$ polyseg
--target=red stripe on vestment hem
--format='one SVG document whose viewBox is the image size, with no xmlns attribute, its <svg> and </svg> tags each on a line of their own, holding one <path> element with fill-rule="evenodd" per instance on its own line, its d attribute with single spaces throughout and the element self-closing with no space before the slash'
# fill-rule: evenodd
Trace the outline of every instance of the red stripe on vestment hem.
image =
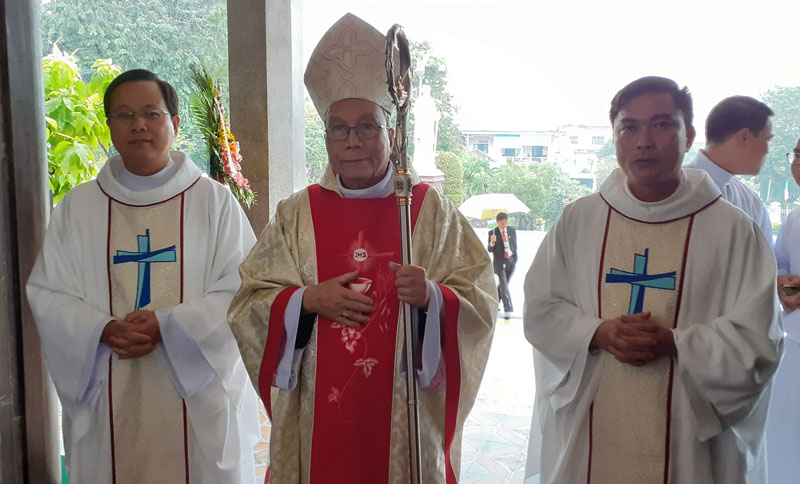
<svg viewBox="0 0 800 484">
<path fill-rule="evenodd" d="M 664 469 L 664 484 L 669 483 L 670 442 L 671 438 L 671 416 L 674 369 L 675 361 L 671 357 L 668 386 L 666 428 L 665 456 Z M 687 232 L 683 255 L 680 284 L 678 289 L 677 300 L 673 324 L 673 329 L 677 328 L 678 320 L 681 304 L 689 246 L 695 215 L 692 215 L 688 223 Z"/>
<path fill-rule="evenodd" d="M 274 375 L 278 362 L 278 358 L 281 342 L 284 336 L 284 316 L 287 305 L 291 296 L 300 287 L 288 287 L 279 293 L 271 306 L 270 312 L 268 333 L 261 365 L 259 373 L 258 386 L 259 393 L 268 415 L 270 419 L 272 419 L 270 391 L 273 383 Z"/>
<path fill-rule="evenodd" d="M 589 414 L 589 453 L 587 473 L 587 484 L 591 484 L 591 474 L 592 452 L 592 445 L 593 423 L 593 401 L 590 405 Z"/>
<path fill-rule="evenodd" d="M 452 290 L 446 286 L 439 284 L 444 301 L 445 323 L 444 355 L 445 361 L 446 394 L 445 409 L 444 444 L 446 470 L 446 484 L 454 484 L 458 483 L 452 464 L 450 452 L 456 430 L 461 388 L 461 373 L 460 356 L 458 344 L 458 320 L 460 305 L 458 298 Z"/>
<path fill-rule="evenodd" d="M 112 483 L 116 484 L 116 468 L 115 455 L 114 434 L 113 411 L 112 375 L 112 355 L 109 355 L 109 382 L 108 386 L 109 398 L 109 415 L 110 429 L 111 445 Z"/>
<path fill-rule="evenodd" d="M 185 471 L 186 478 L 185 480 L 186 484 L 190 483 L 189 461 L 188 440 L 188 435 L 187 416 L 185 400 L 182 400 L 183 419 L 184 431 L 184 449 Z"/>
<path fill-rule="evenodd" d="M 258 391 L 270 420 L 272 420 L 271 395 L 271 389 L 277 364 L 281 341 L 284 337 L 284 315 L 291 295 L 300 287 L 288 287 L 279 293 L 271 305 L 270 312 L 268 333 L 258 379 Z M 265 484 L 269 482 L 270 468 L 268 466 L 265 477 Z"/>
</svg>

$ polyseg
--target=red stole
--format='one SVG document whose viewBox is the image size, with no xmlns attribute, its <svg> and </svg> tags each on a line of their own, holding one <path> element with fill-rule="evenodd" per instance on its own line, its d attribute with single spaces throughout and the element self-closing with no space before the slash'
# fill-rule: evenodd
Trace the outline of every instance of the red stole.
<svg viewBox="0 0 800 484">
<path fill-rule="evenodd" d="M 395 195 L 377 199 L 346 199 L 315 184 L 308 189 L 315 234 L 318 280 L 324 281 L 358 269 L 360 286 L 374 302 L 375 310 L 368 324 L 358 328 L 346 327 L 320 317 L 317 329 L 317 357 L 310 483 L 345 482 L 351 484 L 385 482 L 388 476 L 390 449 L 392 408 L 399 307 L 393 273 L 389 270 L 388 261 L 402 263 L 399 212 Z M 412 230 L 416 223 L 427 186 L 419 183 L 413 190 L 412 217 Z"/>
</svg>

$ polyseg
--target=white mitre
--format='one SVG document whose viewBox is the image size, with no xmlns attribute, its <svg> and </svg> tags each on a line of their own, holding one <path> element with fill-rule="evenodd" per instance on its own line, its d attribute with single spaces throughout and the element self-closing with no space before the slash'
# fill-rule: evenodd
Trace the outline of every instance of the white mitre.
<svg viewBox="0 0 800 484">
<path fill-rule="evenodd" d="M 347 13 L 328 30 L 319 42 L 312 54 L 305 72 L 304 82 L 317 111 L 324 121 L 331 105 L 339 100 L 353 98 L 364 99 L 375 103 L 391 114 L 395 110 L 388 90 L 387 77 L 385 65 L 385 47 L 386 37 L 372 26 L 351 13 Z"/>
</svg>

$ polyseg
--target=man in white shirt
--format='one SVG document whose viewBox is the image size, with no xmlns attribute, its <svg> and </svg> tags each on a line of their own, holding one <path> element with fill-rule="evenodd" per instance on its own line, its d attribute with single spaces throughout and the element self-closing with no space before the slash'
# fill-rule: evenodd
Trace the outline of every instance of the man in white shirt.
<svg viewBox="0 0 800 484">
<path fill-rule="evenodd" d="M 715 106 L 709 114 L 706 121 L 706 146 L 687 167 L 702 169 L 709 174 L 722 193 L 722 198 L 748 214 L 757 224 L 772 245 L 772 226 L 767 212 L 758 194 L 739 180 L 734 175 L 757 175 L 764 163 L 768 148 L 768 144 L 773 135 L 770 118 L 774 113 L 767 105 L 753 98 L 745 96 L 733 96 L 725 99 Z"/>
</svg>

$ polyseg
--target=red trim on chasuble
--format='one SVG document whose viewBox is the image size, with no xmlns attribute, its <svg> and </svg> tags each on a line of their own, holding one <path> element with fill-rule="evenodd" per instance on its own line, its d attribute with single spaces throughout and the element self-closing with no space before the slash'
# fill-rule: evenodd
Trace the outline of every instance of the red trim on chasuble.
<svg viewBox="0 0 800 484">
<path fill-rule="evenodd" d="M 345 482 L 352 484 L 371 484 L 388 480 L 394 383 L 400 372 L 395 369 L 399 306 L 394 275 L 389 269 L 388 262 L 402 263 L 399 211 L 395 195 L 370 199 L 343 198 L 337 193 L 315 185 L 307 188 L 314 229 L 318 278 L 321 282 L 359 269 L 359 279 L 350 284 L 353 290 L 360 290 L 374 301 L 375 307 L 371 322 L 358 328 L 347 327 L 322 317 L 318 317 L 317 336 L 317 356 L 313 432 L 311 446 L 310 483 Z M 412 228 L 416 223 L 427 186 L 421 183 L 413 188 Z"/>
<path fill-rule="evenodd" d="M 697 211 L 689 215 L 662 222 L 647 222 L 629 217 L 616 210 L 603 198 L 608 205 L 608 212 L 600 259 L 597 290 L 598 310 L 598 317 L 600 317 L 602 300 L 601 294 L 603 279 L 604 260 L 605 256 L 612 211 L 627 219 L 642 223 L 654 225 L 671 223 L 689 216 L 686 238 L 684 244 L 681 267 L 681 275 L 676 297 L 677 299 L 672 328 L 677 328 L 682 298 L 683 289 L 686 273 L 686 266 L 691 235 L 696 214 L 715 203 L 722 197 L 717 197 Z M 663 483 L 668 484 L 669 480 L 670 447 L 671 431 L 671 415 L 675 360 L 671 358 L 670 362 L 666 403 L 665 455 L 664 460 Z M 591 402 L 589 410 L 589 445 L 587 475 L 587 484 L 591 484 L 591 472 L 593 441 L 593 410 L 594 402 Z"/>
<path fill-rule="evenodd" d="M 111 464 L 112 484 L 116 484 L 116 463 L 115 459 L 113 411 L 112 386 L 112 358 L 113 354 L 109 354 L 109 363 L 108 405 L 111 451 Z M 107 213 L 107 274 L 109 309 L 109 314 L 113 314 L 113 302 L 111 290 L 112 282 L 111 274 L 110 253 L 111 231 L 111 211 L 112 199 L 108 196 Z"/>
<path fill-rule="evenodd" d="M 445 316 L 444 349 L 446 388 L 444 443 L 446 474 L 446 484 L 454 484 L 458 482 L 452 465 L 450 452 L 456 429 L 461 387 L 461 377 L 460 356 L 458 344 L 458 321 L 460 306 L 458 298 L 450 288 L 440 284 L 439 287 L 443 295 Z"/>
<path fill-rule="evenodd" d="M 184 230 L 185 226 L 184 222 L 185 216 L 185 191 L 180 194 L 181 199 L 180 214 L 180 294 L 179 296 L 181 305 L 184 301 Z M 190 483 L 189 459 L 188 428 L 188 420 L 185 399 L 182 399 L 182 403 L 184 439 L 184 455 L 186 478 L 186 484 Z M 197 180 L 189 187 L 191 188 Z"/>
<path fill-rule="evenodd" d="M 192 184 L 179 194 L 159 202 L 145 205 L 133 205 L 118 201 L 105 192 L 98 182 L 98 186 L 103 194 L 107 196 L 107 247 L 106 252 L 109 313 L 113 316 L 113 303 L 111 265 L 112 258 L 111 249 L 111 233 L 112 203 L 118 203 L 129 207 L 146 208 L 161 204 L 180 196 L 181 197 L 180 212 L 180 285 L 179 302 L 184 303 L 184 261 L 185 193 L 196 184 L 200 177 L 198 177 Z M 112 484 L 116 484 L 115 440 L 113 410 L 112 372 L 113 352 L 109 357 L 108 382 L 108 404 L 110 439 Z M 185 399 L 182 399 L 184 450 L 185 480 L 186 484 L 190 484 L 188 438 L 188 418 L 186 408 Z"/>
<path fill-rule="evenodd" d="M 671 416 L 674 370 L 675 360 L 671 358 L 669 374 L 669 383 L 667 397 L 667 415 L 666 442 L 665 446 L 666 450 L 665 458 L 664 479 L 664 484 L 668 484 L 670 453 L 671 423 Z M 680 312 L 684 282 L 686 278 L 686 265 L 688 257 L 689 244 L 691 236 L 695 214 L 692 214 L 688 224 L 686 239 L 684 247 L 683 258 L 681 268 L 681 278 L 678 289 L 677 300 L 673 325 L 673 329 L 677 328 L 678 322 L 678 316 Z"/>
<path fill-rule="evenodd" d="M 275 370 L 278 363 L 281 344 L 284 339 L 284 318 L 285 310 L 292 295 L 300 287 L 288 287 L 280 292 L 272 304 L 270 309 L 269 324 L 268 332 L 261 366 L 259 371 L 258 386 L 258 391 L 270 419 L 272 419 L 271 402 L 270 392 L 274 377 Z M 285 351 L 292 351 L 291 347 Z"/>
<path fill-rule="evenodd" d="M 603 277 L 603 271 L 606 248 L 611 217 L 612 207 L 609 205 L 605 228 L 600 260 L 599 264 L 599 268 L 597 289 L 598 311 L 597 317 L 600 317 L 602 306 L 602 301 L 601 292 Z"/>
<path fill-rule="evenodd" d="M 113 408 L 112 394 L 112 355 L 109 355 L 109 401 L 108 405 L 111 442 L 111 464 L 112 484 L 116 484 L 116 468 L 114 438 Z"/>
</svg>

